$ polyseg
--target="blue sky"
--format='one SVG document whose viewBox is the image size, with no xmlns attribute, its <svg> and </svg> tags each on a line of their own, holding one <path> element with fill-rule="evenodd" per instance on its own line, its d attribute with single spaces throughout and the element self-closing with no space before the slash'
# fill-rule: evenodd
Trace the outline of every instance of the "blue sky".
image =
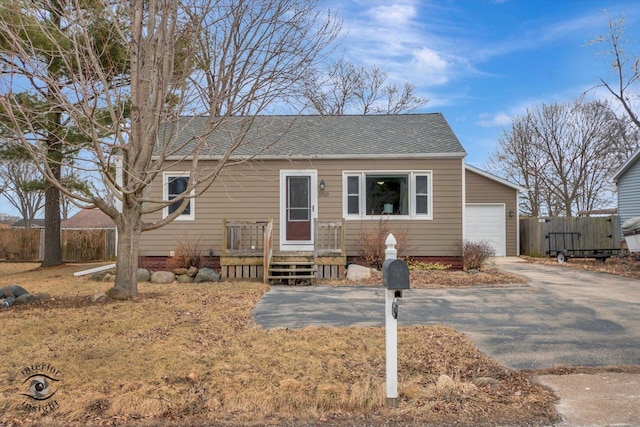
<svg viewBox="0 0 640 427">
<path fill-rule="evenodd" d="M 527 108 L 543 103 L 572 101 L 599 83 L 599 77 L 611 77 L 610 59 L 602 54 L 607 44 L 591 45 L 590 41 L 607 34 L 609 18 L 625 17 L 626 36 L 629 40 L 629 51 L 640 55 L 640 6 L 637 1 L 625 0 L 400 0 L 374 1 L 362 0 L 342 1 L 334 0 L 333 5 L 344 22 L 345 37 L 341 52 L 355 64 L 380 64 L 390 75 L 389 80 L 414 83 L 420 95 L 428 97 L 431 101 L 418 112 L 442 112 L 468 153 L 467 163 L 482 168 L 513 117 L 523 114 Z M 608 98 L 602 89 L 589 92 L 588 97 Z"/>
<path fill-rule="evenodd" d="M 467 163 L 482 168 L 513 117 L 524 113 L 528 107 L 544 103 L 572 101 L 599 83 L 599 77 L 610 77 L 609 59 L 601 54 L 607 45 L 589 45 L 589 41 L 607 33 L 609 16 L 613 19 L 625 16 L 630 52 L 640 56 L 640 8 L 635 0 L 325 0 L 343 21 L 344 40 L 337 54 L 343 54 L 353 63 L 365 65 L 379 64 L 390 74 L 389 80 L 399 83 L 412 82 L 420 95 L 428 97 L 430 101 L 420 112 L 442 112 L 467 151 Z M 0 212 L 16 212 L 0 197 Z M 607 98 L 603 90 L 593 90 L 588 96 Z"/>
</svg>

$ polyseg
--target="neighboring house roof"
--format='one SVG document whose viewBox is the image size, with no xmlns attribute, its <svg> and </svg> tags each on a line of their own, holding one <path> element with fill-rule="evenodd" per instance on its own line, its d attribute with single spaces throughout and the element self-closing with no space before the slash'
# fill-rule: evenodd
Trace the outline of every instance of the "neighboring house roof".
<svg viewBox="0 0 640 427">
<path fill-rule="evenodd" d="M 242 135 L 241 129 L 250 121 L 254 120 L 242 143 L 234 152 L 234 157 L 287 158 L 346 158 L 463 157 L 467 154 L 458 139 L 441 113 L 385 115 L 299 116 L 281 116 L 229 117 L 213 132 L 208 136 L 200 153 L 201 157 L 219 157 L 228 149 L 233 138 Z M 196 138 L 204 133 L 210 117 L 181 117 L 178 124 L 162 129 L 159 135 L 173 135 L 172 144 L 181 148 L 178 154 L 189 155 L 194 151 Z"/>
<path fill-rule="evenodd" d="M 31 222 L 31 228 L 44 228 L 45 223 L 45 219 L 32 219 Z M 13 223 L 10 227 L 13 228 L 25 228 L 25 221 L 26 220 L 22 219 Z"/>
<path fill-rule="evenodd" d="M 526 192 L 527 190 L 526 188 L 513 183 L 490 173 L 481 169 L 465 164 L 465 168 L 470 171 L 471 171 L 491 180 L 495 181 L 504 185 L 512 188 L 520 192 Z"/>
<path fill-rule="evenodd" d="M 634 163 L 640 159 L 640 150 L 639 150 L 633 154 L 618 170 L 614 175 L 612 179 L 613 183 L 617 183 L 620 178 Z"/>
<path fill-rule="evenodd" d="M 578 217 L 579 216 L 588 216 L 609 215 L 613 215 L 617 214 L 618 209 L 616 208 L 606 208 L 604 209 L 600 209 L 582 210 L 577 212 Z"/>
<path fill-rule="evenodd" d="M 108 229 L 115 228 L 115 224 L 111 218 L 99 209 L 82 209 L 72 217 L 61 222 L 61 229 Z"/>
</svg>

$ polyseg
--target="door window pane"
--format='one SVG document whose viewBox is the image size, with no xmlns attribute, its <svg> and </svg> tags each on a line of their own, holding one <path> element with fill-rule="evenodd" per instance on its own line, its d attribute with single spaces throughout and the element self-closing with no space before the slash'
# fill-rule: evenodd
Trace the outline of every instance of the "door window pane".
<svg viewBox="0 0 640 427">
<path fill-rule="evenodd" d="M 289 211 L 289 221 L 309 221 L 310 216 L 309 201 L 309 177 L 288 177 L 289 197 L 288 203 Z"/>
</svg>

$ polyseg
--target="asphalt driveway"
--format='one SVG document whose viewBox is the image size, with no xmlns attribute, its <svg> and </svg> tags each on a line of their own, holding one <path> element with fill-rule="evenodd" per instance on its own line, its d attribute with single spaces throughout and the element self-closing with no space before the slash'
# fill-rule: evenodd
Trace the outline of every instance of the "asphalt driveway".
<svg viewBox="0 0 640 427">
<path fill-rule="evenodd" d="M 640 281 L 610 275 L 542 265 L 525 263 L 516 258 L 495 259 L 501 269 L 526 276 L 531 281 L 526 285 L 456 289 L 418 289 L 405 292 L 405 298 L 400 301 L 398 325 L 446 324 L 468 335 L 482 352 L 506 366 L 517 369 L 535 369 L 564 365 L 579 366 L 640 365 Z M 264 328 L 302 328 L 308 326 L 384 326 L 384 288 L 380 287 L 358 287 L 342 288 L 318 286 L 306 287 L 273 286 L 259 302 L 253 312 L 254 320 Z"/>
</svg>

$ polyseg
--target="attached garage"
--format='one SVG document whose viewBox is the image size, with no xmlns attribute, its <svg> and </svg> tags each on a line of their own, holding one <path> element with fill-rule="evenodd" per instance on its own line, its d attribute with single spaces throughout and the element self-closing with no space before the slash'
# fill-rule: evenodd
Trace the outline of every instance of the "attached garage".
<svg viewBox="0 0 640 427">
<path fill-rule="evenodd" d="M 465 240 L 476 241 L 488 241 L 493 245 L 497 256 L 519 256 L 519 229 L 518 202 L 519 192 L 525 189 L 480 169 L 467 165 L 465 165 L 465 195 L 464 230 L 463 235 Z"/>
<path fill-rule="evenodd" d="M 506 241 L 505 204 L 466 204 L 465 219 L 465 229 L 466 231 L 465 240 L 472 241 L 486 241 L 492 245 L 496 256 L 506 256 Z"/>
</svg>

